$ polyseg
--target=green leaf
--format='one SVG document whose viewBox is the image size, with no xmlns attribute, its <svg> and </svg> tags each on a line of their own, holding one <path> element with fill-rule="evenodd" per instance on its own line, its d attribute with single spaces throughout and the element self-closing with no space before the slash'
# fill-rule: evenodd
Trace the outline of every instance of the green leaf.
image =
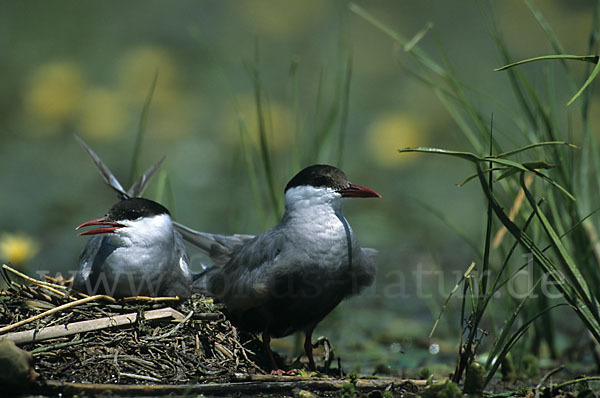
<svg viewBox="0 0 600 398">
<path fill-rule="evenodd" d="M 532 62 L 540 61 L 545 60 L 557 60 L 561 59 L 566 60 L 574 60 L 590 62 L 594 63 L 598 63 L 598 55 L 588 55 L 584 56 L 572 55 L 556 54 L 554 55 L 548 55 L 535 57 L 519 61 L 494 69 L 495 72 L 502 71 L 520 65 Z"/>
<path fill-rule="evenodd" d="M 555 308 L 566 304 L 562 303 L 548 307 L 534 316 L 525 323 L 511 336 L 509 340 L 502 348 L 500 352 L 497 357 L 498 359 L 494 361 L 490 368 L 487 369 L 485 384 L 487 385 L 497 370 L 501 362 L 502 358 L 504 358 L 528 329 L 534 321 L 547 312 Z"/>
<path fill-rule="evenodd" d="M 501 158 L 509 156 L 538 147 L 550 145 L 565 145 L 571 148 L 576 149 L 581 149 L 574 145 L 567 142 L 561 141 L 547 141 L 545 142 L 541 142 L 530 144 L 514 150 L 495 155 L 492 157 Z"/>
<path fill-rule="evenodd" d="M 348 7 L 353 12 L 379 29 L 390 37 L 400 45 L 409 49 L 406 51 L 412 53 L 420 63 L 435 74 L 443 77 L 446 76 L 446 71 L 437 63 L 416 45 L 408 46 L 410 41 L 389 27 L 369 13 L 363 8 L 354 3 L 349 3 Z"/>
<path fill-rule="evenodd" d="M 404 45 L 404 51 L 408 52 L 412 50 L 412 49 L 418 42 L 422 40 L 425 35 L 433 28 L 433 24 L 432 22 L 428 22 L 425 27 L 414 36 L 409 42 Z"/>
<path fill-rule="evenodd" d="M 436 148 L 424 147 L 417 147 L 415 148 L 409 148 L 399 149 L 400 153 L 416 152 L 425 153 L 430 153 L 444 155 L 468 160 L 477 164 L 480 162 L 490 162 L 512 167 L 520 171 L 532 172 L 545 180 L 572 200 L 575 200 L 575 197 L 563 187 L 547 176 L 536 170 L 532 170 L 520 163 L 504 159 L 497 158 L 493 156 L 488 156 L 482 157 L 469 152 L 445 150 Z"/>
<path fill-rule="evenodd" d="M 573 103 L 592 82 L 600 72 L 599 55 L 589 55 L 583 56 L 573 55 L 557 54 L 555 55 L 549 55 L 534 57 L 516 62 L 494 69 L 494 71 L 501 71 L 520 65 L 532 62 L 548 60 L 574 60 L 595 63 L 596 65 L 586 81 L 576 94 L 571 98 L 567 104 L 568 107 Z"/>
<path fill-rule="evenodd" d="M 464 273 L 460 280 L 456 284 L 449 294 L 444 303 L 437 318 L 436 319 L 428 337 L 432 338 L 436 328 L 451 298 L 465 280 L 465 279 L 469 277 L 471 273 L 475 268 L 476 263 L 472 262 L 471 264 Z"/>
<path fill-rule="evenodd" d="M 137 175 L 139 166 L 139 158 L 141 150 L 142 142 L 144 135 L 145 135 L 149 109 L 156 87 L 158 76 L 158 68 L 155 72 L 151 86 L 142 108 L 133 150 L 129 186 L 133 185 Z"/>
<path fill-rule="evenodd" d="M 571 99 L 567 104 L 567 106 L 571 105 L 582 93 L 591 83 L 600 72 L 600 62 L 598 62 L 598 56 L 596 56 L 596 65 L 592 71 L 590 75 L 584 84 L 580 89 Z"/>
</svg>

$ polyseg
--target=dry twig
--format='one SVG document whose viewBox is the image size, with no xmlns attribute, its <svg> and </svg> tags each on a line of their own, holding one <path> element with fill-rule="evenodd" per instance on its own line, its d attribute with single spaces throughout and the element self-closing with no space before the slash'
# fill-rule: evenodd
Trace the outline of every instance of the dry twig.
<svg viewBox="0 0 600 398">
<path fill-rule="evenodd" d="M 32 322 L 45 317 L 49 315 L 69 309 L 77 306 L 83 304 L 93 301 L 104 299 L 109 301 L 116 302 L 114 298 L 104 295 L 95 295 L 64 304 L 39 314 L 33 316 L 16 323 L 8 325 L 4 327 L 0 328 L 0 335 L 21 326 Z"/>
<path fill-rule="evenodd" d="M 6 334 L 0 337 L 2 339 L 11 340 L 18 344 L 34 342 L 57 338 L 106 328 L 120 326 L 133 323 L 137 321 L 138 313 L 131 313 L 120 315 L 73 323 L 48 327 L 41 330 L 36 329 Z M 177 320 L 185 318 L 181 313 L 169 307 L 160 309 L 147 311 L 143 314 L 145 320 L 152 320 L 170 317 Z"/>
</svg>

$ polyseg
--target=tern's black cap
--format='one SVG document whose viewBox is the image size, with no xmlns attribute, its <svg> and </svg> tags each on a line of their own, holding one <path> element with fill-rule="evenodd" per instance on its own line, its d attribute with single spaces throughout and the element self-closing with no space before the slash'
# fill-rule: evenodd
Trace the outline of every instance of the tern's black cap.
<svg viewBox="0 0 600 398">
<path fill-rule="evenodd" d="M 111 221 L 130 220 L 135 220 L 142 217 L 151 217 L 157 215 L 164 214 L 171 215 L 165 207 L 158 203 L 148 199 L 142 198 L 129 198 L 121 201 L 114 205 L 109 211 L 106 218 Z"/>
<path fill-rule="evenodd" d="M 300 186 L 327 187 L 337 189 L 349 187 L 350 183 L 344 172 L 334 166 L 326 165 L 313 165 L 303 169 L 292 178 L 286 186 L 285 191 L 292 188 Z"/>
</svg>

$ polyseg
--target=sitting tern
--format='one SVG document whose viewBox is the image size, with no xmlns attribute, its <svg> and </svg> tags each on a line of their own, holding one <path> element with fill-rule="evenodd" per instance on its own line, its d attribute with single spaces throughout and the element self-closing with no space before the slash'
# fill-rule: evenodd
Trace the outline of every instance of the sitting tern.
<svg viewBox="0 0 600 398">
<path fill-rule="evenodd" d="M 88 221 L 78 226 L 77 229 L 90 226 L 101 227 L 78 234 L 82 236 L 92 235 L 79 258 L 79 267 L 73 282 L 73 289 L 91 294 L 107 294 L 115 297 L 138 296 L 178 296 L 184 298 L 190 296 L 192 277 L 188 267 L 189 261 L 181 235 L 174 228 L 169 211 L 157 202 L 139 197 L 143 192 L 150 178 L 164 159 L 164 157 L 139 178 L 129 190 L 125 191 L 109 169 L 82 139 L 76 136 L 79 142 L 90 156 L 100 171 L 106 183 L 115 190 L 121 201 L 115 204 L 105 216 Z"/>
</svg>

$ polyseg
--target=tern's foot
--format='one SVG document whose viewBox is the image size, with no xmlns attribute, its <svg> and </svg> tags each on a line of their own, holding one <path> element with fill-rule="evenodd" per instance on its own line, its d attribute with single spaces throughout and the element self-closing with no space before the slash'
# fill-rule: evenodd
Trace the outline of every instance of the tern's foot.
<svg viewBox="0 0 600 398">
<path fill-rule="evenodd" d="M 285 371 L 281 369 L 276 369 L 278 370 L 273 370 L 271 371 L 271 375 L 286 376 L 295 376 L 299 374 L 301 372 L 297 369 L 292 369 Z"/>
</svg>

